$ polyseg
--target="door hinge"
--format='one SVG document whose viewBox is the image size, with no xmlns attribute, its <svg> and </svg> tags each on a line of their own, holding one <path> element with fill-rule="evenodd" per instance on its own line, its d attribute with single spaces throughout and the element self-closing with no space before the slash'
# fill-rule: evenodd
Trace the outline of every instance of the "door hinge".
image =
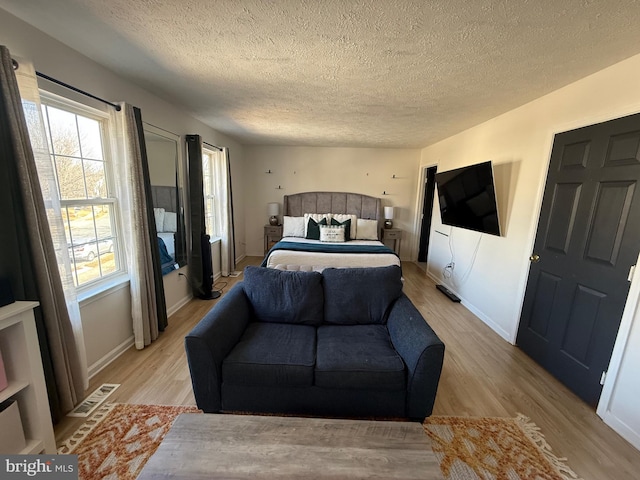
<svg viewBox="0 0 640 480">
<path fill-rule="evenodd" d="M 603 370 L 600 381 L 600 385 L 604 385 L 606 378 L 607 372 Z"/>
<path fill-rule="evenodd" d="M 635 273 L 636 265 L 632 265 L 630 268 L 629 274 L 628 276 L 628 280 L 630 283 L 633 279 L 634 273 Z"/>
</svg>

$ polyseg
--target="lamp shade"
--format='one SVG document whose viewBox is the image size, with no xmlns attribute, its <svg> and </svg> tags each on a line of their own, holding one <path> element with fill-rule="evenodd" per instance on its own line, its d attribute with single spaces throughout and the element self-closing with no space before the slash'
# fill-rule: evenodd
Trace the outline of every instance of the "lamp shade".
<svg viewBox="0 0 640 480">
<path fill-rule="evenodd" d="M 279 205 L 279 203 L 268 203 L 268 215 L 272 216 L 276 216 L 279 215 L 280 210 Z"/>
<path fill-rule="evenodd" d="M 384 209 L 384 218 L 387 219 L 393 219 L 394 217 L 394 207 L 390 206 L 385 206 Z"/>
</svg>

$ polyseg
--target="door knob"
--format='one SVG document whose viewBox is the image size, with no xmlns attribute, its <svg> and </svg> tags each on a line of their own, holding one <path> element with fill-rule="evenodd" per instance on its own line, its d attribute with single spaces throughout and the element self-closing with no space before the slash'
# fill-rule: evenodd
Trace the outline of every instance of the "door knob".
<svg viewBox="0 0 640 480">
<path fill-rule="evenodd" d="M 530 256 L 529 259 L 531 263 L 535 263 L 539 262 L 540 258 L 540 256 L 536 254 L 534 254 Z"/>
</svg>

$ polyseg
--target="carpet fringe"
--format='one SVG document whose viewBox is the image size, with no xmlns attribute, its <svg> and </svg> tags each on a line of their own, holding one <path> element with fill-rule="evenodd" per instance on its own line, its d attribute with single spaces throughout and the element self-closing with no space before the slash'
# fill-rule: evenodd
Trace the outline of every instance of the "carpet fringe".
<svg viewBox="0 0 640 480">
<path fill-rule="evenodd" d="M 58 447 L 57 452 L 59 454 L 71 454 L 78 445 L 104 420 L 117 404 L 115 403 L 110 403 L 102 406 L 88 419 L 68 438 Z"/>
<path fill-rule="evenodd" d="M 567 458 L 563 457 L 557 457 L 552 451 L 551 447 L 546 440 L 541 432 L 541 429 L 526 416 L 520 413 L 517 413 L 516 422 L 526 435 L 539 449 L 547 459 L 556 469 L 563 480 L 583 480 L 566 464 Z"/>
</svg>

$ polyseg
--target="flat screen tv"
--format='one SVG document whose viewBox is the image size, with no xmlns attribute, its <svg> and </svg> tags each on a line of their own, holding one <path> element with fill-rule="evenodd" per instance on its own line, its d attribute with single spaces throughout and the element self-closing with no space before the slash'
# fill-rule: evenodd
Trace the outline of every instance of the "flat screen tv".
<svg viewBox="0 0 640 480">
<path fill-rule="evenodd" d="M 448 225 L 500 236 L 500 230 L 494 184 L 492 163 L 488 161 L 482 163 L 436 173 L 436 180 L 442 223 Z"/>
</svg>

